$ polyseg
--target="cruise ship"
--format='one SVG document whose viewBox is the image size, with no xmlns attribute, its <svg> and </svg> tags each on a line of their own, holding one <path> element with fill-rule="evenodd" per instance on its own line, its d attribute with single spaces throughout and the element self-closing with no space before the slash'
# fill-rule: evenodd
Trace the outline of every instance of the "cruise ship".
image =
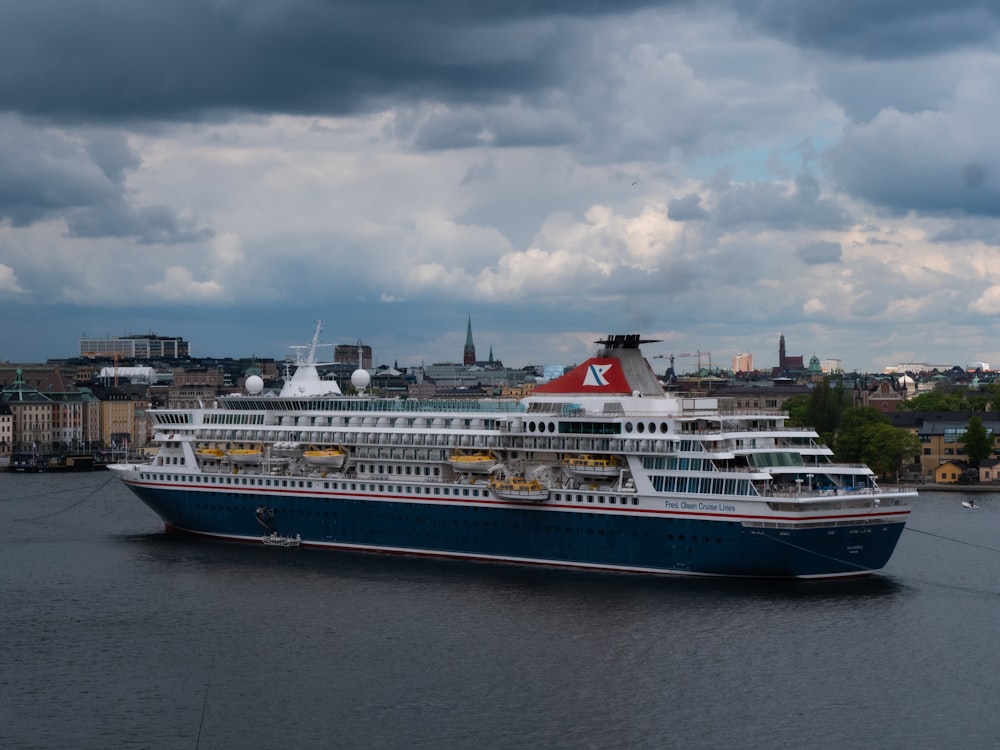
<svg viewBox="0 0 1000 750">
<path fill-rule="evenodd" d="M 640 349 L 647 342 L 634 333 L 607 336 L 590 359 L 521 400 L 448 401 L 367 397 L 368 373 L 359 368 L 350 379 L 360 395 L 344 395 L 336 382 L 320 376 L 316 356 L 320 327 L 277 392 L 267 392 L 260 377 L 247 377 L 245 392 L 219 398 L 212 407 L 150 410 L 155 457 L 148 463 L 115 464 L 109 468 L 162 519 L 168 531 L 215 539 L 274 546 L 320 548 L 649 574 L 791 579 L 863 576 L 886 566 L 910 513 L 915 491 L 881 487 L 865 465 L 837 463 L 814 430 L 788 426 L 783 411 L 744 408 L 724 397 L 665 392 Z"/>
</svg>

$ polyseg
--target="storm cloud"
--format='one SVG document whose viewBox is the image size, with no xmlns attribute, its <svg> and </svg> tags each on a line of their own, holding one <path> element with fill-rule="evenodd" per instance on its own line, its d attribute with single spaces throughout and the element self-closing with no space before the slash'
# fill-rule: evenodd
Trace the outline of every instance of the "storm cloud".
<svg viewBox="0 0 1000 750">
<path fill-rule="evenodd" d="M 677 350 L 758 350 L 764 367 L 778 330 L 849 367 L 876 368 L 893 360 L 1000 360 L 990 312 L 1000 284 L 1000 161 L 993 144 L 1000 97 L 998 5 L 979 1 L 883 3 L 800 0 L 671 0 L 506 2 L 311 0 L 110 0 L 100 3 L 0 0 L 0 316 L 35 327 L 0 333 L 0 360 L 73 355 L 78 328 L 156 330 L 186 337 L 204 354 L 235 355 L 261 350 L 262 342 L 295 343 L 322 316 L 333 339 L 365 339 L 399 365 L 460 357 L 469 312 L 479 339 L 493 341 L 507 363 L 581 360 L 597 336 L 636 325 Z M 961 336 L 925 335 L 951 324 Z"/>
</svg>

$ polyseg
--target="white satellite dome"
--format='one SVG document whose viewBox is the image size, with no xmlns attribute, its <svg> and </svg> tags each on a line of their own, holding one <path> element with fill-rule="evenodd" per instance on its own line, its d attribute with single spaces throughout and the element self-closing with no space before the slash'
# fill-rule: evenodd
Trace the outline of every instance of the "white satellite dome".
<svg viewBox="0 0 1000 750">
<path fill-rule="evenodd" d="M 257 375 L 253 375 L 246 378 L 245 384 L 245 388 L 248 394 L 255 395 L 259 394 L 263 391 L 264 383 L 263 379 Z"/>
<path fill-rule="evenodd" d="M 359 391 L 364 390 L 370 384 L 371 378 L 369 373 L 365 370 L 359 368 L 352 373 L 351 380 L 352 385 Z"/>
</svg>

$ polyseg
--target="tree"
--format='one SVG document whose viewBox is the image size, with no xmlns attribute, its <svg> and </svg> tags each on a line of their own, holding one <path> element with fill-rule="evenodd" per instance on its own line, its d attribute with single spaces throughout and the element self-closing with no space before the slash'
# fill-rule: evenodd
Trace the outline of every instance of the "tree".
<svg viewBox="0 0 1000 750">
<path fill-rule="evenodd" d="M 875 407 L 858 407 L 846 410 L 843 415 L 840 426 L 836 434 L 835 444 L 835 453 L 838 460 L 845 462 L 859 462 L 864 461 L 865 450 L 868 440 L 865 431 L 869 426 L 877 424 L 889 424 L 888 418 L 883 415 Z"/>
<path fill-rule="evenodd" d="M 965 432 L 961 435 L 960 440 L 970 465 L 977 468 L 982 460 L 989 457 L 993 452 L 993 433 L 985 427 L 980 417 L 973 416 L 969 418 Z"/>
<path fill-rule="evenodd" d="M 930 392 L 917 395 L 899 404 L 896 410 L 903 411 L 919 411 L 944 412 L 965 411 L 972 410 L 961 394 L 953 392 L 947 393 L 939 390 L 935 390 Z"/>
<path fill-rule="evenodd" d="M 921 447 L 919 439 L 916 435 L 906 430 L 892 427 L 890 424 L 879 422 L 866 425 L 861 431 L 864 442 L 861 458 L 867 464 L 880 476 L 890 477 L 894 475 L 898 478 L 898 473 L 904 463 L 908 463 L 920 453 Z"/>
<path fill-rule="evenodd" d="M 811 426 L 808 421 L 809 403 L 809 396 L 803 395 L 799 396 L 795 396 L 785 401 L 782 407 L 789 415 L 788 425 L 795 427 L 806 427 Z"/>
<path fill-rule="evenodd" d="M 808 396 L 798 396 L 786 401 L 783 408 L 789 413 L 789 426 L 811 427 L 819 433 L 821 442 L 832 446 L 835 433 L 845 411 L 851 408 L 852 397 L 839 379 L 832 387 L 829 378 L 824 378 L 822 382 L 815 384 Z"/>
</svg>

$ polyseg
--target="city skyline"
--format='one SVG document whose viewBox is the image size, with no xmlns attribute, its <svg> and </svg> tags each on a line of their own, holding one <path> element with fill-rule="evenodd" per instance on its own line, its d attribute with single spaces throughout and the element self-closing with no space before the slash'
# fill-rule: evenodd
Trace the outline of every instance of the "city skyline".
<svg viewBox="0 0 1000 750">
<path fill-rule="evenodd" d="M 1000 362 L 997 315 L 1000 310 L 1000 161 L 991 131 L 1000 98 L 1000 19 L 995 6 L 967 0 L 938 4 L 653 0 L 608 3 L 456 4 L 447 0 L 365 4 L 279 0 L 263 4 L 111 0 L 96 6 L 59 0 L 36 5 L 0 0 L 0 69 L 15 72 L 0 81 L 0 360 L 37 361 L 73 351 L 80 335 L 186 331 L 195 356 L 282 356 L 322 319 L 330 342 L 363 342 L 406 363 L 449 361 L 463 353 L 465 315 L 471 310 L 479 346 L 506 362 L 579 362 L 610 332 L 635 332 L 661 341 L 650 354 L 711 351 L 720 362 L 746 350 L 762 368 L 782 331 L 796 355 L 839 359 L 846 370 L 876 372 L 897 362 Z"/>
<path fill-rule="evenodd" d="M 720 371 L 763 373 L 787 369 L 804 371 L 813 356 L 819 361 L 823 373 L 847 372 L 838 358 L 803 355 L 785 355 L 784 349 L 786 342 L 780 334 L 774 349 L 774 362 L 763 352 L 759 356 L 749 351 L 740 351 L 730 354 L 717 351 L 714 360 L 711 351 L 652 353 L 662 342 L 647 340 L 648 357 L 654 370 L 665 370 L 672 365 L 678 375 L 710 369 Z M 78 350 L 72 355 L 48 356 L 35 360 L 11 360 L 0 355 L 0 364 L 38 364 L 81 357 L 108 360 L 117 350 L 122 361 L 135 361 L 165 359 L 162 355 L 150 352 L 150 338 L 153 349 L 182 353 L 181 359 L 188 359 L 187 353 L 198 348 L 185 336 L 150 332 L 146 334 L 128 333 L 120 336 L 94 337 L 85 336 L 78 340 Z M 359 347 L 364 350 L 363 366 L 369 369 L 398 366 L 408 368 L 437 364 L 470 365 L 502 360 L 494 355 L 492 341 L 489 346 L 489 355 L 469 359 L 476 354 L 475 333 L 470 315 L 467 319 L 461 356 L 433 361 L 403 362 L 390 355 L 382 357 L 366 342 L 360 339 L 352 342 L 330 340 L 324 336 L 320 320 L 320 361 L 355 363 Z M 952 368 L 992 370 L 988 362 L 970 361 L 950 363 L 912 360 L 887 365 L 877 372 L 884 374 L 897 372 Z M 264 353 L 226 355 L 190 353 L 191 359 L 249 359 L 255 357 L 280 361 L 294 359 L 308 347 L 308 342 L 304 341 L 288 345 L 286 353 L 269 355 Z M 503 363 L 506 368 L 517 369 L 528 366 L 550 367 L 575 365 L 579 362 L 525 361 L 515 358 L 514 363 Z M 596 339 L 587 355 L 592 356 L 600 345 Z M 330 351 L 330 357 L 323 356 L 322 351 Z M 876 371 L 852 370 L 875 374 Z M 174 357 L 166 356 L 167 362 Z"/>
</svg>

